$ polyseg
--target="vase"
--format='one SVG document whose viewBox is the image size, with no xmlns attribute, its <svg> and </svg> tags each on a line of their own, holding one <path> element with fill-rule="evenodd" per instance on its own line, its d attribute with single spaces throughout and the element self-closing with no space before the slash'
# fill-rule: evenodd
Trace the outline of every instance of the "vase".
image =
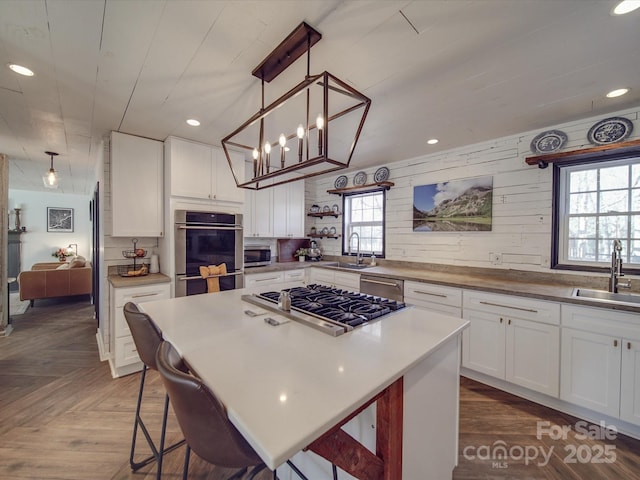
<svg viewBox="0 0 640 480">
<path fill-rule="evenodd" d="M 305 256 L 300 256 L 298 257 L 299 261 L 300 262 L 305 262 Z"/>
</svg>

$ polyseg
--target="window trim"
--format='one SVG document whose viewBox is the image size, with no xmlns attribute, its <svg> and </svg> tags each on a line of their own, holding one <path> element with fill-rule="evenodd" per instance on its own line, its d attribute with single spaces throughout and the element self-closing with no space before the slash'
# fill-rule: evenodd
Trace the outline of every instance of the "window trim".
<svg viewBox="0 0 640 480">
<path fill-rule="evenodd" d="M 562 209 L 564 203 L 564 199 L 561 195 L 561 169 L 565 167 L 598 164 L 640 157 L 640 147 L 636 147 L 617 150 L 614 149 L 606 151 L 600 152 L 596 155 L 591 154 L 587 155 L 581 155 L 578 151 L 575 157 L 568 158 L 563 161 L 553 163 L 552 206 L 551 258 L 551 263 L 550 268 L 559 270 L 608 273 L 610 269 L 608 265 L 599 266 L 591 265 L 578 265 L 574 264 L 560 263 L 560 228 L 561 224 L 564 220 Z M 640 275 L 640 266 L 632 267 L 627 264 L 625 264 L 623 269 L 625 273 L 636 275 Z"/>
<path fill-rule="evenodd" d="M 348 251 L 345 247 L 347 241 L 346 209 L 346 203 L 347 197 L 361 196 L 376 193 L 382 193 L 382 209 L 383 213 L 382 228 L 383 235 L 382 236 L 382 252 L 376 255 L 377 258 L 386 258 L 386 193 L 387 189 L 376 190 L 363 191 L 350 193 L 342 193 L 343 200 L 342 203 L 342 227 L 343 237 L 341 241 L 341 249 L 343 257 L 349 255 Z M 361 257 L 371 257 L 371 252 L 365 253 L 361 252 Z M 354 256 L 357 254 L 353 253 L 350 255 Z"/>
</svg>

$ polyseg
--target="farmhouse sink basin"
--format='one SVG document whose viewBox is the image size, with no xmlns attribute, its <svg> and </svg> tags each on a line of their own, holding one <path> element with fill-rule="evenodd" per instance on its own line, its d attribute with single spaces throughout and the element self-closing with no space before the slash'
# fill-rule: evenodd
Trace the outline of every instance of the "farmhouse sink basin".
<svg viewBox="0 0 640 480">
<path fill-rule="evenodd" d="M 580 288 L 574 288 L 572 295 L 573 297 L 593 300 L 597 300 L 602 302 L 614 304 L 625 304 L 637 306 L 640 306 L 640 294 L 624 293 L 614 293 L 603 290 L 599 290 Z"/>
</svg>

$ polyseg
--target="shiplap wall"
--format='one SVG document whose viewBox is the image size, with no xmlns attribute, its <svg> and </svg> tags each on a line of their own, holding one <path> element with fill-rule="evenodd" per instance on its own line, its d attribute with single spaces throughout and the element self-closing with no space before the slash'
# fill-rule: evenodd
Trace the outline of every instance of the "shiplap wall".
<svg viewBox="0 0 640 480">
<path fill-rule="evenodd" d="M 626 140 L 640 138 L 639 107 L 603 116 L 595 117 L 494 140 L 389 164 L 390 180 L 396 185 L 387 192 L 386 215 L 386 258 L 392 260 L 535 271 L 549 271 L 551 244 L 552 196 L 552 167 L 543 169 L 525 164 L 525 158 L 534 155 L 530 149 L 531 140 L 540 133 L 551 128 L 564 131 L 569 138 L 562 151 L 592 147 L 587 140 L 587 131 L 596 121 L 614 116 L 629 118 L 634 124 L 634 132 Z M 413 186 L 493 175 L 493 218 L 491 232 L 412 232 Z M 342 207 L 342 198 L 328 193 L 339 173 L 307 181 L 306 210 L 315 204 L 320 206 L 338 204 Z M 307 232 L 314 224 L 319 231 L 324 227 L 336 226 L 338 233 L 342 233 L 342 218 L 326 217 L 319 219 L 307 217 L 306 226 Z M 321 239 L 319 243 L 324 255 L 341 255 L 342 239 Z M 368 174 L 368 182 L 372 181 L 377 166 L 363 170 Z M 357 169 L 346 172 L 350 187 Z"/>
</svg>

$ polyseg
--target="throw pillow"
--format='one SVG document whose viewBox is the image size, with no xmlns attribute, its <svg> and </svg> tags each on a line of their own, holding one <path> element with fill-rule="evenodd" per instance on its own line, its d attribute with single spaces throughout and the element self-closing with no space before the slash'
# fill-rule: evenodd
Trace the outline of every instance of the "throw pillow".
<svg viewBox="0 0 640 480">
<path fill-rule="evenodd" d="M 64 263 L 57 267 L 56 266 L 56 270 L 63 270 L 68 269 L 72 266 L 68 263 Z"/>
<path fill-rule="evenodd" d="M 80 256 L 78 256 L 74 258 L 74 259 L 70 264 L 70 268 L 80 268 L 85 266 L 86 262 L 85 258 Z"/>
</svg>

